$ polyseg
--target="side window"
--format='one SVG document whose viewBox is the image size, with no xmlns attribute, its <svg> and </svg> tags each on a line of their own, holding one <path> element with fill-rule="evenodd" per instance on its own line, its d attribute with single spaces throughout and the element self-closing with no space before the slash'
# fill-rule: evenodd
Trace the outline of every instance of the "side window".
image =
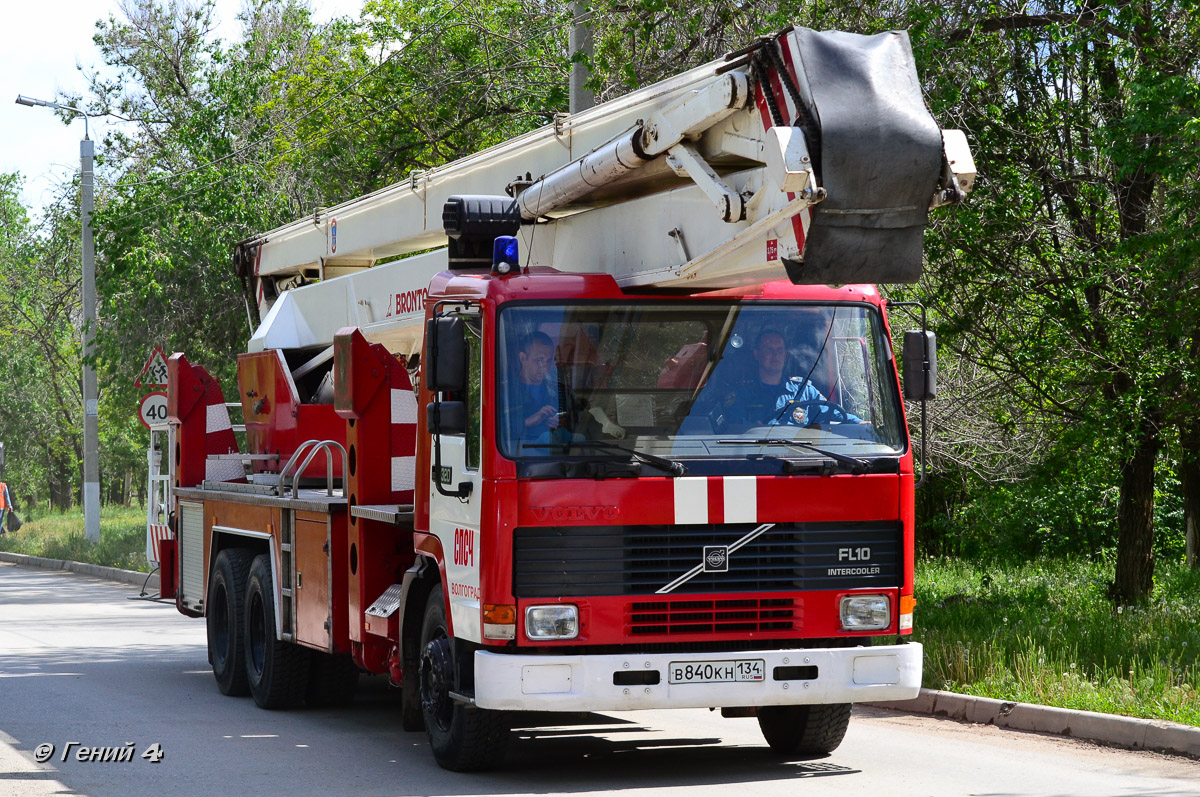
<svg viewBox="0 0 1200 797">
<path fill-rule="evenodd" d="M 476 316 L 467 319 L 466 328 L 466 337 L 468 349 L 468 381 L 466 397 L 467 422 L 466 435 L 467 448 L 466 453 L 466 468 L 477 469 L 480 464 L 482 401 L 482 319 Z"/>
</svg>

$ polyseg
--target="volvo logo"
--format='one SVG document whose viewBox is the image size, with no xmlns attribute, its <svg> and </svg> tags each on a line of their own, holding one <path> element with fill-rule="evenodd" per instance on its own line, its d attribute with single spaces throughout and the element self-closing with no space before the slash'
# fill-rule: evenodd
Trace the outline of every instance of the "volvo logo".
<svg viewBox="0 0 1200 797">
<path fill-rule="evenodd" d="M 714 572 L 728 572 L 728 550 L 727 546 L 705 546 L 703 560 L 703 572 L 709 573 Z"/>
<path fill-rule="evenodd" d="M 750 543 L 769 530 L 774 527 L 775 523 L 763 523 L 737 540 L 726 546 L 703 546 L 701 562 L 685 573 L 656 591 L 656 595 L 669 593 L 701 573 L 723 573 L 729 571 L 729 558 L 741 548 Z"/>
</svg>

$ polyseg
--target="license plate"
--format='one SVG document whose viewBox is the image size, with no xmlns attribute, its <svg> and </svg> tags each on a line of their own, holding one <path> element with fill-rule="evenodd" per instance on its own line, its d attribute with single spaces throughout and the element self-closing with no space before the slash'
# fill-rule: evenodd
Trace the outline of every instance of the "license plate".
<svg viewBox="0 0 1200 797">
<path fill-rule="evenodd" d="M 713 661 L 671 662 L 668 666 L 668 682 L 672 684 L 738 682 L 758 682 L 764 680 L 765 662 L 760 659 L 747 660 Z"/>
</svg>

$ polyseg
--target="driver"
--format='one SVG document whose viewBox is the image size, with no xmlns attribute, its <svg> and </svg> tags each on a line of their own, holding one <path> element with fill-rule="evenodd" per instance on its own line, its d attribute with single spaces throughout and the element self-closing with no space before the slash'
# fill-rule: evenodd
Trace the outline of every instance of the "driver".
<svg viewBox="0 0 1200 797">
<path fill-rule="evenodd" d="M 755 368 L 752 374 L 734 384 L 726 402 L 731 418 L 753 425 L 793 424 L 802 426 L 835 420 L 861 424 L 867 422 L 848 412 L 839 412 L 813 384 L 802 375 L 784 376 L 789 356 L 783 335 L 772 329 L 766 329 L 759 334 L 752 352 Z"/>
</svg>

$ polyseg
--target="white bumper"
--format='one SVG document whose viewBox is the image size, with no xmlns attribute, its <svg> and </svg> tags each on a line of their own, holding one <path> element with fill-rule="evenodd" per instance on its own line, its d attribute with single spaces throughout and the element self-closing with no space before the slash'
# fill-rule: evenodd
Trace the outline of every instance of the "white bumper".
<svg viewBox="0 0 1200 797">
<path fill-rule="evenodd" d="M 507 655 L 478 651 L 475 655 L 475 702 L 480 708 L 510 710 L 578 711 L 716 707 L 736 707 L 902 700 L 917 697 L 921 682 L 922 646 L 917 643 L 889 646 L 682 654 L 616 655 Z M 669 683 L 669 666 L 699 662 L 730 662 L 740 660 L 764 660 L 765 680 L 752 682 L 694 683 Z M 646 683 L 658 672 L 658 683 Z M 793 680 L 778 680 L 779 675 L 797 678 Z M 642 678 L 644 683 L 628 683 L 635 678 Z M 788 668 L 777 675 L 776 668 Z"/>
</svg>

